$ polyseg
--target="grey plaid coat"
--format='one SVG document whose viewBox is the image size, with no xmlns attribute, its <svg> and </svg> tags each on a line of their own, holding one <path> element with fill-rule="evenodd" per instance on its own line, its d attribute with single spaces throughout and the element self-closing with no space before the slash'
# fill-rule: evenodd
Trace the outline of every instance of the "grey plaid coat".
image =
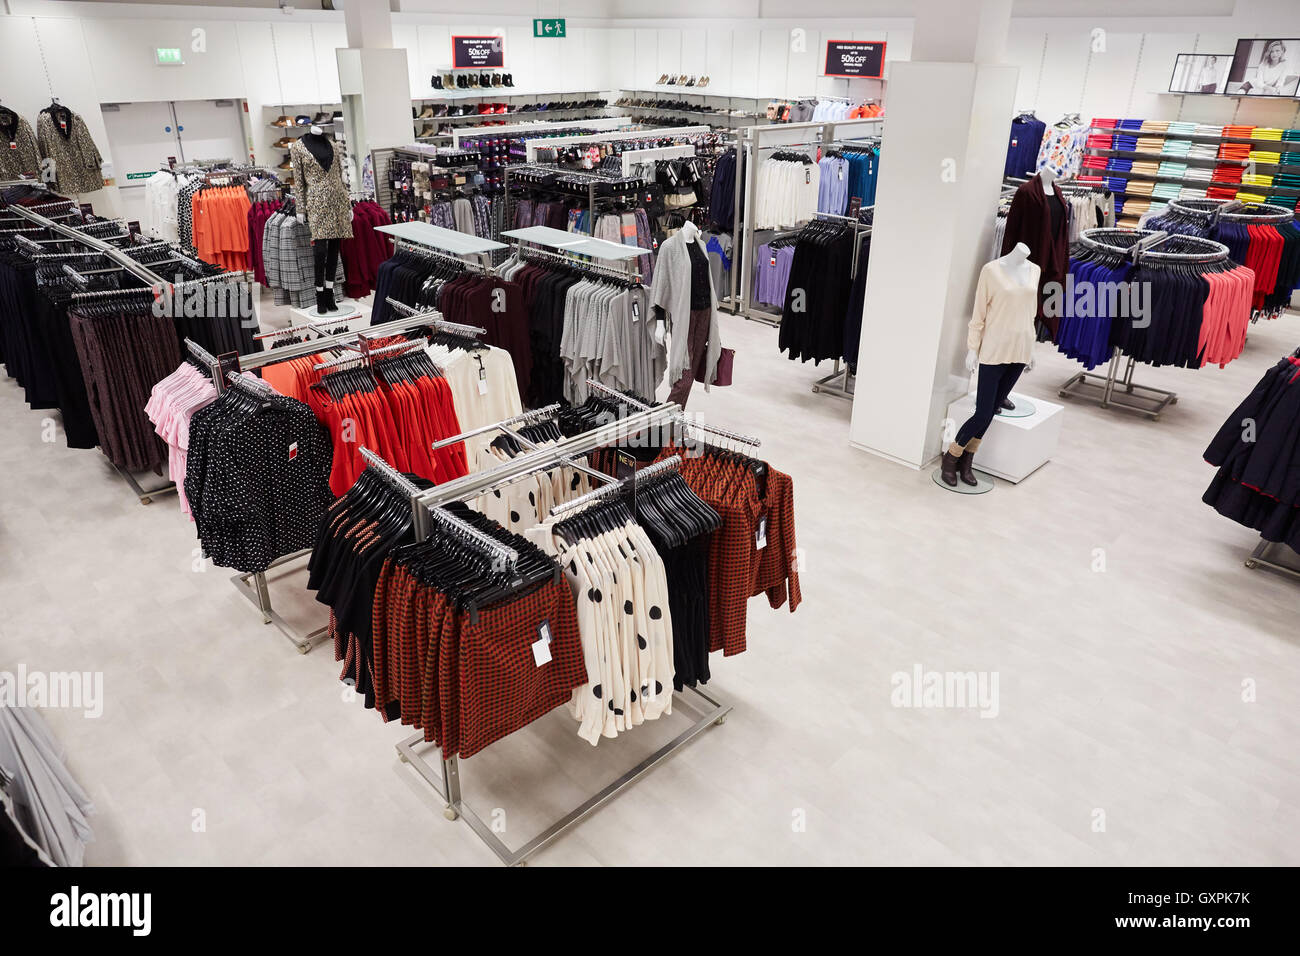
<svg viewBox="0 0 1300 956">
<path fill-rule="evenodd" d="M 353 234 L 351 223 L 352 210 L 348 190 L 342 179 L 342 167 L 344 160 L 341 149 L 336 148 L 329 170 L 325 170 L 299 139 L 293 143 L 289 151 L 293 176 L 293 194 L 298 210 L 305 212 L 312 240 L 352 238 Z"/>
<path fill-rule="evenodd" d="M 274 290 L 275 304 L 287 304 L 300 308 L 308 308 L 315 304 L 314 265 L 311 236 L 307 227 L 292 216 L 277 212 L 264 224 L 263 241 L 263 259 L 268 287 Z M 341 260 L 334 279 L 338 283 L 343 283 L 343 270 Z"/>
</svg>

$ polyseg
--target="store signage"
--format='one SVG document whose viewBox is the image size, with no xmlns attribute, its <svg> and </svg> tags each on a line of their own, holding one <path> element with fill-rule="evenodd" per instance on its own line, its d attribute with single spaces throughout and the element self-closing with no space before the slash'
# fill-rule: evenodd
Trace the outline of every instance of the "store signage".
<svg viewBox="0 0 1300 956">
<path fill-rule="evenodd" d="M 562 38 L 566 36 L 566 18 L 533 19 L 533 21 L 534 27 L 534 36 L 540 38 Z"/>
<path fill-rule="evenodd" d="M 131 172 L 126 175 L 126 179 L 129 181 L 134 180 L 141 180 L 150 178 L 154 175 L 155 171 L 151 170 L 149 171 L 135 172 Z"/>
<path fill-rule="evenodd" d="M 488 36 L 453 36 L 453 68 L 499 68 L 504 66 L 504 40 L 502 36 L 490 35 Z"/>
<path fill-rule="evenodd" d="M 857 78 L 882 78 L 886 43 L 870 41 L 827 41 L 824 75 Z"/>
<path fill-rule="evenodd" d="M 163 66 L 183 65 L 184 63 L 180 48 L 156 48 L 156 64 Z"/>
</svg>

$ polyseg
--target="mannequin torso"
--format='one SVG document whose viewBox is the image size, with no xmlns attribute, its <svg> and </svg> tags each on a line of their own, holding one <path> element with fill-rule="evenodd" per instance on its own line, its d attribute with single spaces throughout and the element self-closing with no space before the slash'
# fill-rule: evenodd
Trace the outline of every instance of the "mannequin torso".
<svg viewBox="0 0 1300 956">
<path fill-rule="evenodd" d="M 301 142 L 308 151 L 324 170 L 329 171 L 335 157 L 333 146 L 323 134 L 320 127 L 312 126 L 309 132 L 302 137 Z"/>
</svg>

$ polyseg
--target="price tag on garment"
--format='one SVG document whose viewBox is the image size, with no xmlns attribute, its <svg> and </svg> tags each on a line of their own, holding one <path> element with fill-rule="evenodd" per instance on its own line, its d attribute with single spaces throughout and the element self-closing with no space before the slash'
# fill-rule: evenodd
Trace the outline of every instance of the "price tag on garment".
<svg viewBox="0 0 1300 956">
<path fill-rule="evenodd" d="M 837 167 L 837 175 L 839 180 L 843 182 L 844 176 L 844 167 L 845 166 L 841 165 Z"/>
<path fill-rule="evenodd" d="M 806 184 L 811 184 L 811 167 L 805 169 L 805 178 Z"/>
<path fill-rule="evenodd" d="M 639 321 L 640 315 L 639 308 L 639 304 L 637 301 L 633 301 L 631 306 L 633 321 L 635 322 Z"/>
<path fill-rule="evenodd" d="M 17 150 L 17 145 L 16 141 L 11 140 L 8 147 L 12 150 Z"/>
<path fill-rule="evenodd" d="M 552 659 L 550 649 L 551 635 L 548 621 L 543 621 L 538 629 L 539 639 L 531 644 L 531 648 L 535 661 L 536 666 L 540 667 Z"/>
<path fill-rule="evenodd" d="M 478 393 L 481 395 L 486 395 L 488 391 L 488 385 L 485 379 L 480 378 L 478 382 Z"/>
<path fill-rule="evenodd" d="M 288 454 L 288 460 L 291 461 L 295 460 L 298 455 L 298 442 L 295 441 L 289 445 Z"/>
<path fill-rule="evenodd" d="M 1014 138 L 1011 141 L 1011 147 L 1014 148 L 1018 146 L 1018 139 Z"/>
<path fill-rule="evenodd" d="M 755 533 L 755 538 L 756 550 L 761 550 L 767 546 L 767 515 L 762 515 L 759 520 L 758 526 Z"/>
<path fill-rule="evenodd" d="M 858 196 L 855 196 L 851 198 L 847 215 L 851 218 L 857 218 L 862 206 L 862 197 Z"/>
<path fill-rule="evenodd" d="M 777 258 L 774 254 L 770 258 L 770 265 L 774 267 L 777 265 Z"/>
</svg>

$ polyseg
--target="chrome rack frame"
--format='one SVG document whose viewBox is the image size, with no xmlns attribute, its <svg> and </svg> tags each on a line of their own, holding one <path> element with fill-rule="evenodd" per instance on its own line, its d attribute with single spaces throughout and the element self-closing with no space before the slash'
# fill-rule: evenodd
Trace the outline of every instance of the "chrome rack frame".
<svg viewBox="0 0 1300 956">
<path fill-rule="evenodd" d="M 1115 347 L 1105 375 L 1084 371 L 1078 372 L 1059 387 L 1058 396 L 1065 398 L 1077 398 L 1098 403 L 1102 409 L 1115 408 L 1144 415 L 1155 422 L 1167 407 L 1178 402 L 1176 392 L 1133 383 L 1136 359 L 1129 356 L 1121 377 L 1120 370 L 1121 351 Z M 1228 248 L 1222 244 L 1199 238 L 1150 230 L 1129 230 L 1114 228 L 1085 229 L 1079 240 L 1086 247 L 1130 256 L 1136 264 L 1144 259 L 1156 262 L 1181 262 L 1192 263 L 1220 261 L 1228 256 Z M 1167 241 L 1196 244 L 1204 247 L 1204 251 L 1186 253 L 1155 251 L 1155 247 Z M 1126 400 L 1117 397 L 1117 385 L 1122 388 Z"/>
<path fill-rule="evenodd" d="M 673 423 L 680 424 L 687 429 L 695 429 L 709 432 L 727 440 L 757 447 L 761 446 L 761 440 L 719 427 L 688 419 L 683 411 L 678 410 L 673 419 Z M 638 410 L 645 411 L 660 407 L 647 405 L 593 379 L 589 379 L 586 383 L 588 387 Z"/>
<path fill-rule="evenodd" d="M 1246 568 L 1253 569 L 1262 568 L 1300 580 L 1300 565 L 1287 564 L 1268 559 L 1266 555 L 1273 546 L 1285 549 L 1285 545 L 1261 538 L 1259 543 L 1251 554 L 1244 562 Z"/>
<path fill-rule="evenodd" d="M 397 743 L 396 748 L 400 761 L 410 764 L 445 801 L 444 815 L 450 820 L 463 819 L 506 866 L 520 865 L 613 799 L 708 728 L 724 723 L 732 706 L 700 688 L 688 689 L 704 703 L 699 717 L 673 739 L 514 850 L 503 842 L 490 821 L 485 821 L 464 801 L 461 789 L 459 759 L 456 755 L 441 760 L 441 754 L 431 755 L 437 766 L 416 750 L 429 747 L 421 730 Z M 441 484 L 412 498 L 417 540 L 425 540 L 428 532 L 426 513 L 442 504 L 471 498 L 526 475 L 562 464 L 564 460 L 617 440 L 629 433 L 666 425 L 680 415 L 680 407 L 669 403 L 605 425 L 551 446 L 523 455 L 489 471 L 475 473 Z"/>
<path fill-rule="evenodd" d="M 258 353 L 238 357 L 239 370 L 244 371 L 340 347 L 351 348 L 357 340 L 402 332 L 429 324 L 427 315 L 414 315 L 358 330 L 341 333 Z M 308 653 L 317 642 L 328 634 L 327 625 L 302 634 L 273 608 L 266 572 L 236 573 L 231 580 L 237 591 L 260 611 L 264 624 L 273 625 L 303 654 Z M 220 359 L 187 339 L 186 346 L 194 357 L 209 366 L 219 395 L 226 387 L 220 376 Z M 304 549 L 281 557 L 272 562 L 267 570 L 277 568 L 310 554 L 312 549 Z"/>
</svg>

